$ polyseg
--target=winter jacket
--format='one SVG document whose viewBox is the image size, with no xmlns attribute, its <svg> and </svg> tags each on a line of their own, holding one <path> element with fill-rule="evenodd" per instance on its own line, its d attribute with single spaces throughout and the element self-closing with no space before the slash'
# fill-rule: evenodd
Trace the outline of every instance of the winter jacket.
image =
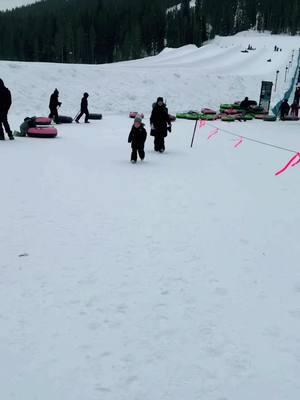
<svg viewBox="0 0 300 400">
<path fill-rule="evenodd" d="M 62 103 L 58 101 L 58 97 L 59 95 L 58 91 L 54 91 L 51 96 L 50 99 L 49 106 L 50 110 L 56 110 L 58 106 L 60 106 Z"/>
<path fill-rule="evenodd" d="M 81 101 L 81 112 L 86 113 L 88 112 L 88 101 L 87 97 L 83 97 Z"/>
<path fill-rule="evenodd" d="M 146 142 L 147 133 L 145 129 L 143 124 L 140 124 L 142 125 L 138 128 L 137 128 L 133 125 L 128 138 L 128 143 L 131 143 L 132 148 L 134 148 L 139 149 L 144 148 L 145 140 Z"/>
<path fill-rule="evenodd" d="M 164 105 L 160 106 L 156 103 L 153 108 L 150 119 L 150 123 L 154 126 L 155 131 L 159 134 L 163 134 L 163 136 L 167 136 L 167 125 L 171 126 L 171 122 L 169 116 L 167 107 L 163 104 Z"/>
<path fill-rule="evenodd" d="M 240 104 L 240 108 L 244 110 L 248 110 L 251 104 L 249 100 L 244 99 Z"/>
<path fill-rule="evenodd" d="M 3 113 L 7 114 L 9 109 L 12 103 L 11 93 L 8 88 L 6 88 L 1 78 L 0 81 L 0 112 Z"/>
<path fill-rule="evenodd" d="M 287 101 L 283 101 L 285 102 L 281 102 L 283 103 L 281 104 L 279 109 L 281 113 L 281 115 L 288 115 L 290 108 L 290 107 Z"/>
</svg>

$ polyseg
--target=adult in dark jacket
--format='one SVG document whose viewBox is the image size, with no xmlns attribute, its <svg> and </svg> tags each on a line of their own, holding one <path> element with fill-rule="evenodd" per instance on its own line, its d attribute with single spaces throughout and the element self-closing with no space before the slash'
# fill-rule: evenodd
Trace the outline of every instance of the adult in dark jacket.
<svg viewBox="0 0 300 400">
<path fill-rule="evenodd" d="M 55 89 L 50 98 L 49 107 L 50 111 L 49 118 L 53 118 L 53 119 L 57 124 L 58 122 L 58 107 L 60 107 L 62 103 L 58 100 L 59 95 L 59 91 L 56 89 Z"/>
<path fill-rule="evenodd" d="M 171 123 L 166 105 L 164 103 L 162 97 L 157 97 L 157 101 L 152 110 L 150 120 L 152 132 L 151 134 L 154 136 L 154 150 L 160 152 L 165 152 L 165 139 L 168 129 L 171 133 Z"/>
<path fill-rule="evenodd" d="M 291 108 L 291 115 L 297 117 L 298 117 L 299 110 L 299 106 L 296 100 L 292 103 Z"/>
<path fill-rule="evenodd" d="M 129 134 L 128 141 L 128 143 L 131 143 L 132 152 L 131 155 L 131 161 L 132 163 L 136 163 L 137 159 L 137 155 L 139 155 L 140 159 L 143 160 L 145 156 L 144 145 L 146 140 L 147 134 L 147 133 L 142 122 L 142 118 L 138 116 L 136 116 L 131 130 Z"/>
<path fill-rule="evenodd" d="M 4 134 L 4 129 L 8 135 L 10 140 L 13 140 L 14 138 L 7 119 L 8 112 L 12 103 L 11 94 L 8 88 L 6 88 L 2 79 L 0 79 L 0 140 L 5 140 Z"/>
<path fill-rule="evenodd" d="M 295 91 L 294 100 L 294 102 L 298 103 L 296 104 L 299 105 L 300 97 L 300 87 L 298 86 Z"/>
<path fill-rule="evenodd" d="M 89 94 L 86 92 L 85 92 L 81 101 L 81 110 L 79 114 L 75 120 L 75 122 L 79 123 L 79 121 L 83 114 L 85 114 L 85 123 L 89 123 L 88 119 L 89 117 L 88 104 L 88 100 Z"/>
<path fill-rule="evenodd" d="M 289 114 L 290 108 L 289 103 L 288 105 L 288 101 L 286 98 L 282 103 L 279 108 L 280 114 L 280 119 L 283 120 L 284 120 L 285 116 L 287 116 Z"/>
</svg>

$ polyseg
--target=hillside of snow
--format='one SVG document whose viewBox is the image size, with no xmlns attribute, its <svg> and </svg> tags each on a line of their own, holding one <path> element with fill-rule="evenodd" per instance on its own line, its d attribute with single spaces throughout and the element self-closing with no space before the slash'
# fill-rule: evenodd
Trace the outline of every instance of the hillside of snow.
<svg viewBox="0 0 300 400">
<path fill-rule="evenodd" d="M 128 111 L 145 111 L 145 126 L 149 134 L 149 113 L 156 96 L 165 96 L 171 112 L 206 106 L 218 107 L 220 103 L 249 97 L 259 99 L 261 79 L 274 80 L 276 69 L 280 70 L 278 88 L 272 99 L 273 104 L 281 98 L 296 68 L 297 50 L 286 83 L 283 74 L 294 50 L 299 48 L 299 38 L 244 33 L 229 38 L 219 37 L 201 49 L 191 46 L 166 50 L 156 57 L 111 65 L 67 65 L 0 61 L 0 76 L 12 91 L 13 103 L 9 118 L 12 128 L 17 130 L 24 117 L 31 115 L 47 115 L 49 97 L 55 87 L 60 90 L 61 114 L 76 115 L 83 92 L 88 90 L 90 111 L 103 113 L 103 120 L 77 124 L 56 125 L 59 133 L 57 139 L 35 139 L 26 137 L 0 143 L 1 193 L 0 224 L 0 398 L 4 400 L 249 400 L 253 399 L 292 400 L 300 398 L 300 298 L 299 239 L 300 155 L 300 122 L 265 122 L 256 120 L 232 124 L 216 121 L 196 130 L 194 146 L 190 147 L 194 121 L 177 120 L 166 140 L 166 153 L 153 152 L 153 137 L 147 137 L 145 161 L 130 164 L 130 146 L 127 141 L 132 124 Z M 293 157 L 294 165 L 278 176 L 274 175 Z M 246 54 L 239 52 L 250 44 L 257 49 Z M 282 52 L 273 53 L 274 44 L 282 48 Z"/>
<path fill-rule="evenodd" d="M 40 0 L 0 0 L 0 11 L 3 11 L 12 9 L 18 7 L 24 6 L 35 3 L 36 2 Z"/>
<path fill-rule="evenodd" d="M 273 94 L 272 103 L 279 101 L 285 88 L 289 85 L 290 79 L 285 83 L 285 69 L 292 57 L 293 49 L 295 54 L 288 78 L 294 73 L 298 53 L 299 37 L 280 36 L 250 32 L 244 32 L 232 37 L 218 37 L 207 45 L 200 48 L 190 45 L 177 49 L 165 49 L 160 55 L 139 60 L 102 65 L 82 65 L 14 62 L 0 62 L 0 74 L 13 92 L 18 94 L 15 98 L 12 112 L 21 118 L 27 115 L 44 114 L 48 112 L 48 98 L 56 86 L 59 90 L 63 106 L 61 112 L 73 115 L 77 111 L 83 91 L 89 92 L 91 108 L 98 112 L 126 112 L 133 110 L 149 112 L 153 102 L 159 94 L 166 99 L 172 112 L 203 107 L 217 108 L 221 104 L 243 99 L 246 95 L 258 101 L 262 79 L 275 82 L 276 70 L 280 70 L 277 92 Z M 250 44 L 257 50 L 247 53 L 241 53 Z M 281 52 L 273 52 L 275 44 L 282 48 Z M 269 58 L 273 62 L 266 62 Z"/>
</svg>

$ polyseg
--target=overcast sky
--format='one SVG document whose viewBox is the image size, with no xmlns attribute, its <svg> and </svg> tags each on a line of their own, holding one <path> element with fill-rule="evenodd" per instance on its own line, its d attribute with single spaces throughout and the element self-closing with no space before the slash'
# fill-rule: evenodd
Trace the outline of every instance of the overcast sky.
<svg viewBox="0 0 300 400">
<path fill-rule="evenodd" d="M 12 9 L 12 8 L 20 6 L 25 5 L 35 2 L 39 0 L 0 0 L 0 10 Z"/>
</svg>

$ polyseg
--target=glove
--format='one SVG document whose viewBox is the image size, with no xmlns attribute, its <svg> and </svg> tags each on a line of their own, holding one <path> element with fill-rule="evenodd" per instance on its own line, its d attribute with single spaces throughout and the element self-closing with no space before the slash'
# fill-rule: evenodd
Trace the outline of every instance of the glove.
<svg viewBox="0 0 300 400">
<path fill-rule="evenodd" d="M 171 134 L 172 128 L 172 126 L 170 124 L 167 128 L 167 129 Z"/>
</svg>

